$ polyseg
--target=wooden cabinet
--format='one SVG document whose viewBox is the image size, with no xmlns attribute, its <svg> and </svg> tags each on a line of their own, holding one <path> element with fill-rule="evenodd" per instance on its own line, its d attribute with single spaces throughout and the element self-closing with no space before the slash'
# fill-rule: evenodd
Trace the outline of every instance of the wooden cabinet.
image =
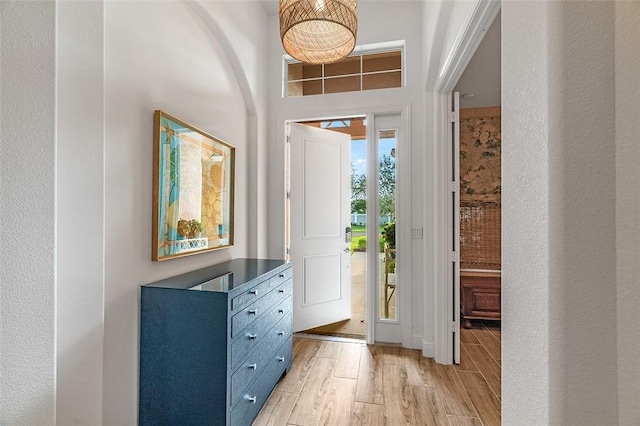
<svg viewBox="0 0 640 426">
<path fill-rule="evenodd" d="M 291 366 L 292 344 L 292 266 L 282 260 L 238 259 L 149 284 L 141 287 L 139 425 L 249 425 L 256 416 L 279 379 Z"/>
<path fill-rule="evenodd" d="M 482 271 L 475 272 L 469 271 L 461 271 L 460 276 L 461 300 L 461 316 L 463 320 L 463 326 L 470 329 L 472 325 L 470 320 L 474 319 L 493 320 L 501 320 L 501 276 L 500 272 Z"/>
</svg>

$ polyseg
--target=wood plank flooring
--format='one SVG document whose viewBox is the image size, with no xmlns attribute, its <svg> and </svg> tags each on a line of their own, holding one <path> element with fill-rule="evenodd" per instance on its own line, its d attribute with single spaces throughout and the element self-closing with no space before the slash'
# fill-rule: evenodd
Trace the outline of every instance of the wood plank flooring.
<svg viewBox="0 0 640 426">
<path fill-rule="evenodd" d="M 479 323 L 473 330 L 461 330 L 461 364 L 454 366 L 437 365 L 432 359 L 422 357 L 419 351 L 390 346 L 369 346 L 363 343 L 325 341 L 295 337 L 293 347 L 293 364 L 291 370 L 278 384 L 253 424 L 255 426 L 290 426 L 343 425 L 382 426 L 417 425 L 454 426 L 458 425 L 487 426 L 499 425 L 501 421 L 500 413 L 501 395 L 500 354 L 501 340 L 500 329 L 491 325 Z"/>
</svg>

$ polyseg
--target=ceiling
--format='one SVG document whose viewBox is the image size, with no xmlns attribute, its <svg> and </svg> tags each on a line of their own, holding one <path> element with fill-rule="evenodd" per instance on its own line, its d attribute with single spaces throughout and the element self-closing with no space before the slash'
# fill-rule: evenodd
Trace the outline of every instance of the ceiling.
<svg viewBox="0 0 640 426">
<path fill-rule="evenodd" d="M 265 9 L 269 15 L 278 15 L 278 0 L 259 0 L 262 2 Z M 378 1 L 387 1 L 385 2 L 394 1 L 404 1 L 402 0 L 358 0 L 358 3 L 360 3 Z M 424 0 L 420 0 L 418 1 L 422 1 Z"/>
</svg>

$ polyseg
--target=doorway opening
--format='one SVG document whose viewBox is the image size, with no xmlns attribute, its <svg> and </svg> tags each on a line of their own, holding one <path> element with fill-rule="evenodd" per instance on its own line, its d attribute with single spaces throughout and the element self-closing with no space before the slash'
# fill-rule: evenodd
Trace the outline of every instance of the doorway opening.
<svg viewBox="0 0 640 426">
<path fill-rule="evenodd" d="M 457 155 L 459 188 L 457 192 L 459 253 L 460 318 L 464 329 L 487 328 L 500 329 L 501 305 L 501 133 L 500 22 L 500 13 L 497 14 L 454 89 L 459 94 L 459 131 Z"/>
<path fill-rule="evenodd" d="M 333 323 L 323 325 L 302 331 L 302 333 L 315 335 L 357 339 L 363 341 L 366 337 L 366 272 L 366 167 L 367 163 L 366 146 L 366 128 L 367 122 L 364 116 L 331 119 L 323 120 L 303 121 L 298 123 L 306 126 L 328 130 L 349 135 L 350 139 L 350 214 L 349 259 L 351 299 L 351 314 L 350 318 Z"/>
<path fill-rule="evenodd" d="M 454 223 L 451 227 L 456 255 L 453 259 L 454 319 L 462 323 L 457 328 L 454 341 L 453 360 L 460 370 L 472 368 L 479 373 L 479 380 L 485 384 L 490 396 L 498 401 L 501 397 L 501 187 L 501 82 L 500 70 L 501 54 L 500 49 L 501 39 L 500 16 L 499 10 L 492 22 L 488 22 L 484 36 L 453 89 L 452 103 L 454 107 L 452 148 L 446 150 L 452 154 L 452 171 L 451 178 L 456 184 L 451 195 L 454 208 L 451 217 Z"/>
<path fill-rule="evenodd" d="M 349 232 L 345 234 L 348 244 L 350 277 L 351 316 L 343 320 L 297 331 L 305 334 L 362 339 L 367 339 L 367 318 L 369 313 L 377 326 L 380 322 L 394 323 L 399 329 L 399 295 L 397 273 L 397 255 L 395 243 L 396 203 L 396 149 L 397 127 L 372 132 L 367 142 L 367 116 L 296 122 L 304 126 L 348 135 L 350 142 L 349 181 Z M 375 300 L 375 306 L 370 306 L 371 312 L 367 310 L 367 301 Z M 293 173 L 288 179 L 300 179 Z M 287 215 L 295 215 L 288 206 Z M 368 158 L 377 158 L 373 165 Z M 374 265 L 369 264 L 373 259 L 377 260 Z M 292 139 L 288 145 L 297 143 Z M 304 194 L 305 198 L 315 194 Z M 367 237 L 373 240 L 367 243 Z M 376 252 L 370 255 L 368 251 Z"/>
</svg>

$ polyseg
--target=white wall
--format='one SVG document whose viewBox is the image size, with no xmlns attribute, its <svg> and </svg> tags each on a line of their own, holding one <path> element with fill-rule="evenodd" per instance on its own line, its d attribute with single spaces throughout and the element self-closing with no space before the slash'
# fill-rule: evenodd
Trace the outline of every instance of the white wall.
<svg viewBox="0 0 640 426">
<path fill-rule="evenodd" d="M 57 340 L 56 419 L 58 424 L 101 424 L 102 410 L 104 314 L 104 129 L 104 5 L 102 1 L 86 2 L 58 2 L 57 29 L 57 99 L 56 176 L 57 218 L 56 241 L 57 271 L 56 336 Z"/>
<path fill-rule="evenodd" d="M 640 126 L 640 58 L 637 51 L 640 44 L 640 2 L 616 2 L 615 9 L 616 28 L 615 33 L 615 71 L 616 119 L 615 123 L 616 147 L 616 190 L 617 284 L 617 335 L 618 399 L 619 406 L 618 424 L 625 425 L 640 424 L 640 371 L 637 364 L 640 359 L 640 323 L 637 319 L 638 306 L 640 305 L 640 228 L 638 224 L 640 216 L 640 174 L 638 167 L 640 163 L 640 145 L 638 141 Z"/>
<path fill-rule="evenodd" d="M 503 421 L 507 424 L 617 424 L 616 320 L 615 162 L 614 23 L 614 3 L 608 2 L 504 2 L 502 12 L 503 116 Z"/>
<path fill-rule="evenodd" d="M 228 259 L 246 256 L 254 242 L 248 231 L 249 207 L 256 195 L 250 193 L 249 183 L 255 176 L 249 165 L 255 148 L 249 138 L 248 114 L 257 105 L 254 98 L 249 106 L 243 99 L 259 88 L 263 56 L 258 55 L 261 44 L 257 31 L 243 31 L 243 28 L 260 27 L 266 15 L 261 7 L 239 19 L 231 14 L 234 9 L 222 3 L 205 4 L 205 11 L 228 34 L 228 39 L 217 40 L 197 14 L 203 9 L 194 9 L 181 2 L 107 2 L 105 11 L 106 167 L 106 274 L 105 297 L 104 423 L 109 424 L 135 424 L 137 412 L 138 322 L 139 285 Z M 152 118 L 154 109 L 161 109 L 218 137 L 236 147 L 235 204 L 235 248 L 160 262 L 150 261 L 152 184 Z M 242 55 L 227 59 L 228 47 L 237 48 Z M 241 2 L 238 7 L 256 9 L 256 5 Z M 240 77 L 249 83 L 249 90 L 239 82 Z"/>
<path fill-rule="evenodd" d="M 507 424 L 522 422 L 526 424 L 545 423 L 549 417 L 549 366 L 548 341 L 550 298 L 548 286 L 550 265 L 549 253 L 550 231 L 547 224 L 549 216 L 549 140 L 547 120 L 549 92 L 547 74 L 547 37 L 548 27 L 545 4 L 502 4 L 502 90 L 503 222 L 502 311 L 503 355 L 503 401 L 502 420 Z M 527 244 L 520 248 L 520 235 L 527 235 Z M 521 72 L 525 72 L 528 78 L 521 79 Z M 528 200 L 527 204 L 518 202 L 522 198 Z M 513 36 L 517 30 L 520 34 L 516 40 Z M 520 108 L 521 103 L 526 101 L 526 108 Z M 529 398 L 523 398 L 525 391 Z"/>
<path fill-rule="evenodd" d="M 0 424 L 52 424 L 55 419 L 55 373 L 56 245 L 55 152 L 56 148 L 55 95 L 55 22 L 56 4 L 48 2 L 2 2 L 0 14 L 0 101 L 0 126 L 2 138 L 0 144 L 0 250 Z"/>
<path fill-rule="evenodd" d="M 550 398 L 550 420 L 563 424 L 612 424 L 617 419 L 616 324 L 615 226 L 615 179 L 614 2 L 584 3 L 550 4 L 549 51 L 549 139 L 550 214 L 549 221 L 550 239 L 549 316 Z"/>
<path fill-rule="evenodd" d="M 410 158 L 410 202 L 407 206 L 410 210 L 411 223 L 402 231 L 406 233 L 406 240 L 410 241 L 412 270 L 409 277 L 411 296 L 413 302 L 413 338 L 432 346 L 432 339 L 423 336 L 422 323 L 423 313 L 422 300 L 424 292 L 434 285 L 430 281 L 425 284 L 425 271 L 432 269 L 432 264 L 423 262 L 425 240 L 410 240 L 410 227 L 423 227 L 423 142 L 424 134 L 422 102 L 422 14 L 423 3 L 419 1 L 405 1 L 383 2 L 374 1 L 358 3 L 359 24 L 357 40 L 358 45 L 406 39 L 407 88 L 345 93 L 283 99 L 281 82 L 283 49 L 279 37 L 278 16 L 272 16 L 268 37 L 270 43 L 269 70 L 270 81 L 269 92 L 269 148 L 269 220 L 271 227 L 269 243 L 269 254 L 273 257 L 280 257 L 284 251 L 284 121 L 288 119 L 325 118 L 348 114 L 363 114 L 378 108 L 411 106 Z"/>
</svg>

